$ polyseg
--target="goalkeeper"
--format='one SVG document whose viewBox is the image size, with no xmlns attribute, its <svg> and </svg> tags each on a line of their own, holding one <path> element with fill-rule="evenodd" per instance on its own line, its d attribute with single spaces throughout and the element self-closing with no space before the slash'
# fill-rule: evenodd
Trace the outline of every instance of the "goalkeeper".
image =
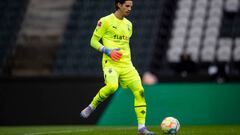
<svg viewBox="0 0 240 135">
<path fill-rule="evenodd" d="M 92 101 L 89 106 L 80 112 L 81 117 L 86 118 L 96 109 L 98 105 L 106 99 L 118 89 L 119 81 L 123 88 L 129 88 L 132 92 L 134 96 L 134 107 L 138 122 L 138 134 L 150 135 L 155 133 L 148 131 L 145 125 L 146 111 L 146 104 L 144 95 L 144 91 L 139 74 L 133 65 L 131 61 L 131 56 L 129 43 L 132 32 L 132 23 L 128 19 L 124 18 L 129 15 L 133 4 L 133 0 L 115 0 L 115 5 L 116 11 L 109 15 L 101 18 L 98 22 L 92 37 L 91 40 L 91 46 L 103 54 L 102 62 L 102 66 L 104 74 L 105 86 L 101 88 Z"/>
</svg>

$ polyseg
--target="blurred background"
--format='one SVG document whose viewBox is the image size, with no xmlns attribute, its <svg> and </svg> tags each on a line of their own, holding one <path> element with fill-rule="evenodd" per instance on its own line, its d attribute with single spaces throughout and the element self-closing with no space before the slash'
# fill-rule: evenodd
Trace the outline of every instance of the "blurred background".
<svg viewBox="0 0 240 135">
<path fill-rule="evenodd" d="M 104 84 L 101 65 L 102 54 L 90 47 L 90 39 L 99 18 L 114 12 L 114 0 L 4 0 L 0 0 L 0 125 L 64 124 L 88 124 L 111 125 L 132 125 L 136 124 L 133 107 L 133 97 L 129 91 L 123 91 L 120 87 L 118 92 L 112 96 L 96 110 L 92 117 L 87 120 L 80 120 L 79 114 L 82 109 L 89 104 L 93 97 Z M 240 86 L 240 0 L 135 0 L 132 12 L 128 18 L 133 24 L 133 34 L 131 41 L 132 61 L 141 75 L 149 105 L 147 119 L 149 124 L 158 125 L 165 116 L 175 116 L 184 124 L 240 124 L 240 108 L 239 104 Z M 130 119 L 123 120 L 122 116 Z"/>
</svg>

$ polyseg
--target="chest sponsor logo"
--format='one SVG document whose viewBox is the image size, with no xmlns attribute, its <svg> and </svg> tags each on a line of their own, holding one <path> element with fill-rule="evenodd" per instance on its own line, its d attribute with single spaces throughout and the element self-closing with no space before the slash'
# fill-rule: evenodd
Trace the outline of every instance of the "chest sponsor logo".
<svg viewBox="0 0 240 135">
<path fill-rule="evenodd" d="M 127 40 L 125 41 L 129 40 L 129 37 L 128 36 L 120 35 L 116 35 L 116 33 L 113 37 L 114 39 L 123 40 Z"/>
</svg>

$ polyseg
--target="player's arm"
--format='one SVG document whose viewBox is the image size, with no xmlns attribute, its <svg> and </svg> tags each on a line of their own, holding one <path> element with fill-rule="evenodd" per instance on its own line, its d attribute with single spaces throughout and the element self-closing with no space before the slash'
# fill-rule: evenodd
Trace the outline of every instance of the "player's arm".
<svg viewBox="0 0 240 135">
<path fill-rule="evenodd" d="M 121 59 L 122 55 L 122 53 L 118 51 L 120 50 L 118 49 L 109 49 L 102 44 L 101 45 L 100 40 L 103 36 L 106 31 L 107 27 L 107 23 L 102 23 L 101 19 L 98 23 L 98 24 L 95 30 L 91 39 L 90 45 L 97 50 L 109 56 L 112 60 L 117 61 Z"/>
</svg>

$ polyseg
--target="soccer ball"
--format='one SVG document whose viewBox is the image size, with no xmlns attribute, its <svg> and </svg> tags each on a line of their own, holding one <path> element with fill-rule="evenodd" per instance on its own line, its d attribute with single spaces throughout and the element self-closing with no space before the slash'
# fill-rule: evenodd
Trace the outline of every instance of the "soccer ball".
<svg viewBox="0 0 240 135">
<path fill-rule="evenodd" d="M 168 134 L 176 134 L 178 131 L 180 127 L 180 123 L 179 122 L 176 118 L 172 117 L 168 117 L 164 118 L 160 126 L 160 127 L 163 132 L 163 133 Z"/>
</svg>

